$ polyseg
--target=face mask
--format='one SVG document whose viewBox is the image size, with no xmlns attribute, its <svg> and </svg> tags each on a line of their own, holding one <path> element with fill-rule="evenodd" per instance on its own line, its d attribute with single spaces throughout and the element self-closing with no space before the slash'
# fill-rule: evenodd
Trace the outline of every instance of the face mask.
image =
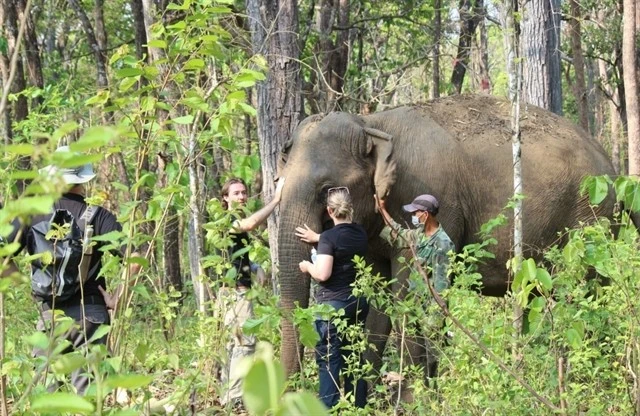
<svg viewBox="0 0 640 416">
<path fill-rule="evenodd" d="M 413 226 L 416 227 L 416 228 L 421 226 L 421 223 L 418 217 L 416 216 L 412 216 L 411 218 Z"/>
</svg>

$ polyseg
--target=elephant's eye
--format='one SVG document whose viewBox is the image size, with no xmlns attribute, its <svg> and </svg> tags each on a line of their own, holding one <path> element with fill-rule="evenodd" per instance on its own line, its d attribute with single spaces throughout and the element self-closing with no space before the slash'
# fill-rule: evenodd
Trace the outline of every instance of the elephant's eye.
<svg viewBox="0 0 640 416">
<path fill-rule="evenodd" d="M 327 183 L 326 185 L 322 186 L 317 196 L 317 202 L 322 205 L 326 205 L 327 204 L 328 194 L 328 190 L 335 186 Z"/>
</svg>

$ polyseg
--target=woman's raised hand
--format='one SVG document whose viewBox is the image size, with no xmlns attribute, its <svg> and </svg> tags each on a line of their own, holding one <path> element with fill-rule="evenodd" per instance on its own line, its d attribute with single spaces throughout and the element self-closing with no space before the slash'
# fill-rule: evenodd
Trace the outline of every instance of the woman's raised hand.
<svg viewBox="0 0 640 416">
<path fill-rule="evenodd" d="M 313 244 L 318 242 L 320 235 L 309 228 L 307 224 L 304 224 L 304 227 L 296 227 L 295 231 L 295 235 L 298 237 L 304 242 Z"/>
</svg>

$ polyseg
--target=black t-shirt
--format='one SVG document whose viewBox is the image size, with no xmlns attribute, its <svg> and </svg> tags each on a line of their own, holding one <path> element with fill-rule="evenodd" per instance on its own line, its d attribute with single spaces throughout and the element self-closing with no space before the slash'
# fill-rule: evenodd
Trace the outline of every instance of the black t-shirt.
<svg viewBox="0 0 640 416">
<path fill-rule="evenodd" d="M 333 259 L 333 265 L 330 278 L 324 282 L 319 282 L 319 288 L 316 293 L 316 300 L 319 302 L 331 300 L 344 300 L 350 296 L 352 292 L 351 286 L 354 282 L 356 277 L 356 272 L 355 265 L 353 261 L 354 255 L 364 256 L 367 252 L 368 246 L 368 238 L 365 230 L 361 225 L 352 223 L 342 223 L 322 233 L 319 240 L 317 251 L 318 254 L 332 255 Z"/>
<path fill-rule="evenodd" d="M 85 303 L 88 296 L 94 296 L 98 301 L 103 298 L 97 286 L 101 286 L 106 289 L 106 286 L 104 277 L 98 277 L 103 253 L 102 247 L 108 243 L 102 242 L 96 242 L 89 266 L 90 273 L 84 285 L 83 290 L 85 298 Z M 121 231 L 122 227 L 117 221 L 116 217 L 106 209 L 100 207 L 96 207 L 97 211 L 95 212 L 91 223 L 94 229 L 94 236 L 103 235 L 113 231 Z M 55 208 L 68 210 L 75 218 L 79 219 L 82 215 L 87 207 L 83 196 L 71 193 L 65 193 L 60 200 L 56 201 Z M 28 228 L 22 232 L 20 242 L 20 251 L 26 246 L 29 251 L 33 245 L 31 240 L 32 234 Z M 31 220 L 31 224 L 37 224 L 42 221 L 49 221 L 51 214 L 34 216 Z M 7 241 L 14 241 L 16 235 L 21 227 L 17 218 L 14 222 L 14 231 L 8 236 Z M 65 304 L 72 304 L 79 303 L 82 295 L 79 290 L 76 295 L 65 302 Z M 114 250 L 113 254 L 122 256 L 121 250 Z"/>
<path fill-rule="evenodd" d="M 248 248 L 250 239 L 247 232 L 233 233 L 233 231 L 230 235 L 232 241 L 232 245 L 229 249 L 228 254 L 232 264 L 237 271 L 236 280 L 236 285 L 251 288 L 251 263 L 249 257 L 249 252 Z"/>
</svg>

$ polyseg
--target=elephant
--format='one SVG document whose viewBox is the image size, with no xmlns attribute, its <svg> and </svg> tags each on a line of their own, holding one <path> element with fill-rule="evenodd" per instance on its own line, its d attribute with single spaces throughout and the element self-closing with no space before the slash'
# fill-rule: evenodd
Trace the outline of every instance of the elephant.
<svg viewBox="0 0 640 416">
<path fill-rule="evenodd" d="M 348 186 L 354 203 L 354 221 L 363 225 L 368 233 L 369 251 L 366 261 L 383 276 L 397 276 L 402 267 L 397 258 L 408 254 L 395 252 L 378 237 L 384 225 L 375 205 L 374 194 L 385 198 L 388 211 L 399 223 L 407 223 L 409 218 L 401 208 L 419 194 L 433 194 L 440 202 L 438 219 L 458 249 L 479 241 L 478 233 L 482 224 L 500 213 L 513 195 L 513 168 L 510 117 L 511 102 L 492 96 L 458 95 L 439 99 L 422 104 L 405 106 L 367 115 L 357 115 L 340 112 L 309 116 L 298 125 L 279 156 L 278 175 L 287 179 L 280 206 L 280 219 L 278 237 L 281 307 L 291 311 L 297 302 L 301 307 L 308 307 L 310 278 L 300 273 L 297 263 L 309 257 L 310 247 L 294 236 L 295 227 L 304 224 L 317 231 L 330 227 L 325 208 L 327 189 L 337 186 Z M 529 105 L 521 120 L 521 147 L 523 186 L 523 228 L 525 256 L 540 259 L 543 249 L 560 242 L 560 232 L 581 222 L 612 215 L 615 199 L 610 195 L 598 206 L 591 206 L 587 197 L 579 194 L 580 181 L 587 175 L 614 175 L 613 166 L 601 145 L 568 120 L 543 109 Z M 495 230 L 493 236 L 499 241 L 493 249 L 496 258 L 480 265 L 479 272 L 483 275 L 481 291 L 484 295 L 503 296 L 508 289 L 508 274 L 505 266 L 512 253 L 512 217 L 508 225 Z M 281 359 L 289 375 L 299 370 L 301 351 L 293 324 L 283 319 Z M 388 334 L 391 327 L 390 319 L 372 310 L 366 325 L 376 334 Z M 380 352 L 384 348 L 386 337 L 372 339 Z"/>
</svg>

